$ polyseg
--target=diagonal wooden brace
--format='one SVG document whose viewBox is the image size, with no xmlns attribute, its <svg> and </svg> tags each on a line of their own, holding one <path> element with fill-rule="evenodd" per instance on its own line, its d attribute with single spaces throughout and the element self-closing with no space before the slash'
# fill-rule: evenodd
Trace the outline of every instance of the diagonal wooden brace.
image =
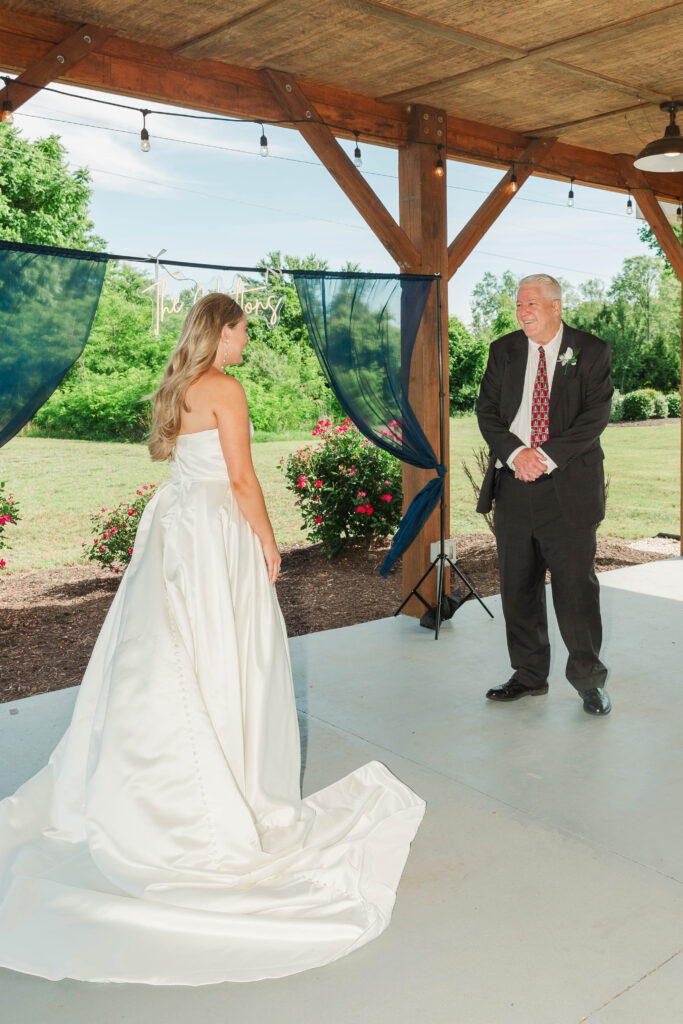
<svg viewBox="0 0 683 1024">
<path fill-rule="evenodd" d="M 512 167 L 505 175 L 448 247 L 448 274 L 450 278 L 462 264 L 497 219 L 516 193 L 533 173 L 535 162 L 541 162 L 543 158 L 557 142 L 556 138 L 549 137 L 533 140 L 514 164 L 514 170 L 516 177 L 516 190 L 512 185 Z"/>
<path fill-rule="evenodd" d="M 624 183 L 630 190 L 644 214 L 656 238 L 679 279 L 683 285 L 683 246 L 674 233 L 643 173 L 633 166 L 633 157 L 625 154 L 616 154 L 615 161 Z"/>
<path fill-rule="evenodd" d="M 329 128 L 321 123 L 323 119 L 303 91 L 293 76 L 266 68 L 261 73 L 287 117 L 291 118 L 296 127 L 372 230 L 401 268 L 418 270 L 420 266 L 420 255 L 408 236 L 396 222 L 339 144 Z"/>
<path fill-rule="evenodd" d="M 7 86 L 0 87 L 0 105 L 9 98 L 14 112 L 36 94 L 41 88 L 62 76 L 82 59 L 112 36 L 116 30 L 95 25 L 86 24 L 70 34 L 46 53 L 31 64 Z"/>
</svg>

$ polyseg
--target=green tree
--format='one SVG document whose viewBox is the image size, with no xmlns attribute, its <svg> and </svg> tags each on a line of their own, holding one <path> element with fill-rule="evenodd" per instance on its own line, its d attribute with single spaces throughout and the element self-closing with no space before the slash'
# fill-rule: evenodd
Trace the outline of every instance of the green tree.
<svg viewBox="0 0 683 1024">
<path fill-rule="evenodd" d="M 57 135 L 31 141 L 23 139 L 18 127 L 5 125 L 0 130 L 0 236 L 9 241 L 100 250 L 104 248 L 104 240 L 95 234 L 89 214 L 91 176 L 87 169 L 70 170 L 67 165 L 67 152 Z"/>
<path fill-rule="evenodd" d="M 515 312 L 518 278 L 507 269 L 499 278 L 488 271 L 473 289 L 471 302 L 472 316 L 472 325 L 474 336 L 488 341 L 518 328 Z"/>
<path fill-rule="evenodd" d="M 666 273 L 671 275 L 676 276 L 674 271 L 651 228 L 647 224 L 642 224 L 638 231 L 638 235 L 641 241 L 647 244 L 652 251 L 664 261 L 665 265 Z M 672 225 L 672 229 L 679 241 L 682 241 L 682 234 L 683 228 L 679 225 Z"/>
<path fill-rule="evenodd" d="M 449 388 L 451 413 L 462 413 L 471 411 L 474 407 L 486 365 L 488 353 L 488 342 L 482 338 L 474 338 L 462 323 L 455 315 L 449 318 L 448 336 L 449 340 Z"/>
</svg>

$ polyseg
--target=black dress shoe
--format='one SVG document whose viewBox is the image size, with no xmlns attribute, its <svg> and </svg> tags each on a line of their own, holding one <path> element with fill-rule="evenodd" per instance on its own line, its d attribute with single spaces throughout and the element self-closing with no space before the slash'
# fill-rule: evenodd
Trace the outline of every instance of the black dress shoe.
<svg viewBox="0 0 683 1024">
<path fill-rule="evenodd" d="M 584 710 L 588 713 L 594 715 L 607 715 L 611 710 L 611 704 L 610 699 L 605 689 L 601 687 L 599 688 L 592 688 L 581 692 Z"/>
<path fill-rule="evenodd" d="M 520 682 L 513 677 L 506 683 L 490 689 L 486 694 L 487 699 L 498 701 L 512 701 L 517 700 L 527 695 L 540 695 L 548 693 L 548 684 L 536 687 L 529 687 Z"/>
</svg>

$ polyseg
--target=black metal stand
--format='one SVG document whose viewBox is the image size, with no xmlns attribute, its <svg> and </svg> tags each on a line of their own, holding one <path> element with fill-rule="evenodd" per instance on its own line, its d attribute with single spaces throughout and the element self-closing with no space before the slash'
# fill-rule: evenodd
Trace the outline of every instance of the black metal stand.
<svg viewBox="0 0 683 1024">
<path fill-rule="evenodd" d="M 447 564 L 451 567 L 492 619 L 493 614 L 484 603 L 481 597 L 468 579 L 445 552 L 445 495 L 442 491 L 440 503 L 440 551 L 417 583 L 393 615 L 397 616 L 412 597 L 416 597 L 429 611 L 431 607 L 419 591 L 419 587 L 436 567 L 437 579 L 435 617 L 435 641 L 439 636 L 442 615 L 442 602 L 444 595 L 444 581 Z M 443 383 L 443 366 L 441 308 L 441 279 L 437 275 L 436 280 L 438 363 L 440 441 L 439 461 L 443 465 L 445 456 L 445 395 Z"/>
</svg>

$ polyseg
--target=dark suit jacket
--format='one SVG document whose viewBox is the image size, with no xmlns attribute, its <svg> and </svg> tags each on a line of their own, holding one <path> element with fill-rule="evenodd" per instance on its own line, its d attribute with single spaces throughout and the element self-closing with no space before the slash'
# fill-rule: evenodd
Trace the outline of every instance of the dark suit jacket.
<svg viewBox="0 0 683 1024">
<path fill-rule="evenodd" d="M 598 523 L 605 517 L 603 455 L 599 439 L 609 420 L 613 387 L 610 373 L 611 353 L 609 345 L 597 337 L 564 324 L 560 355 L 570 347 L 578 354 L 576 365 L 555 367 L 550 396 L 549 439 L 543 446 L 544 451 L 558 466 L 551 475 L 564 516 L 571 522 Z M 498 458 L 505 466 L 511 453 L 524 443 L 509 430 L 521 402 L 528 354 L 528 339 L 521 329 L 502 337 L 491 344 L 487 366 L 476 407 L 480 430 L 490 448 L 490 459 L 476 510 L 485 514 L 491 510 L 496 484 L 495 462 Z"/>
</svg>

